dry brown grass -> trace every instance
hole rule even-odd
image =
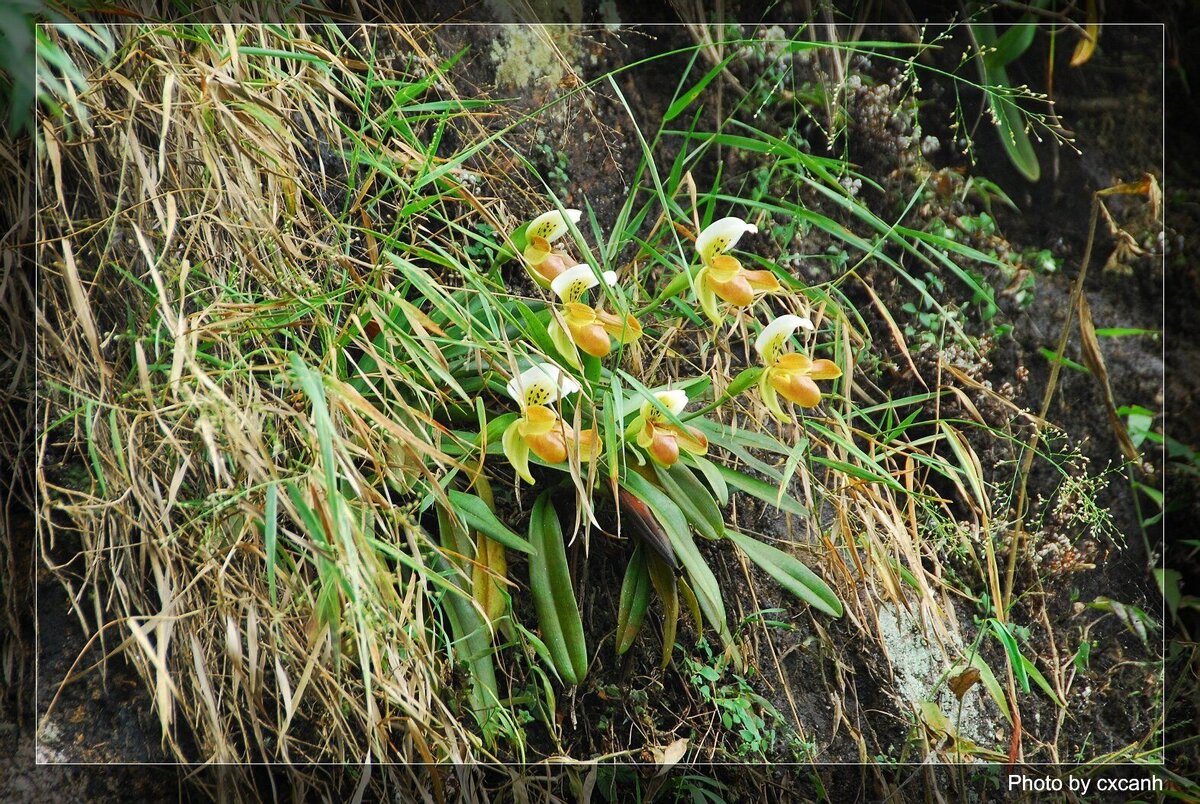
[[[297,25],[285,41],[262,28],[216,27],[125,28],[114,63],[102,68],[80,51],[72,55],[91,72],[90,127],[71,140],[52,119],[41,120],[44,137],[39,253],[42,274],[39,319],[42,389],[40,465],[42,552],[71,594],[79,621],[104,653],[124,651],[152,690],[164,741],[173,756],[210,762],[360,762],[367,756],[417,762],[478,757],[479,744],[442,700],[448,667],[427,639],[428,593],[416,572],[406,584],[362,543],[376,528],[324,503],[304,466],[320,466],[309,400],[281,382],[279,331],[288,330],[298,345],[330,335],[340,299],[329,293],[339,276],[380,270],[345,251],[344,233],[317,193],[346,182],[333,165],[315,165],[306,150],[315,142],[342,143],[336,121],[350,105],[338,86],[359,81],[362,66],[342,59]],[[420,420],[420,410],[393,412],[385,429],[351,395],[328,400],[340,423],[335,459],[345,482],[363,487],[410,464],[450,465],[451,460],[404,425]],[[279,493],[280,541],[289,540],[301,557],[278,567],[278,602],[268,591],[262,530],[266,488],[290,477],[323,519],[342,513],[344,541],[322,549],[292,523],[303,521],[289,495]],[[388,539],[420,560],[423,534],[398,517],[378,524]],[[280,48],[316,57],[251,68],[237,48]],[[347,607],[348,630],[319,617],[321,589]],[[340,590],[322,586],[315,567],[326,560],[337,564]],[[79,461],[91,467],[83,482],[65,477],[58,468]],[[54,566],[50,557],[79,550],[83,564]],[[179,740],[194,740],[196,753],[189,758]],[[391,153],[401,167],[414,155]]]

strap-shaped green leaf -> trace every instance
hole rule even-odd
[[[664,114],[661,123],[665,124],[676,118],[694,102],[704,90],[727,66],[736,56],[736,51],[718,63],[693,86],[676,98]]]
[[[719,507],[723,508],[728,505],[729,493],[727,484],[714,463],[704,457],[682,453],[681,458],[701,472],[711,489]]]
[[[737,651],[728,627],[726,613],[718,583],[710,568],[703,558],[690,534],[685,516],[676,504],[662,491],[645,478],[633,471],[628,471],[623,482],[626,488],[645,503],[659,520],[667,534],[673,550],[680,561],[692,582],[693,590],[705,618],[718,634],[727,648]]]
[[[810,515],[808,509],[794,497],[781,488],[770,484],[739,471],[715,464],[718,473],[728,486],[767,502],[785,512],[800,516],[806,517]]]
[[[797,558],[777,548],[732,530],[727,530],[728,535],[746,554],[753,562],[770,575],[782,586],[797,597],[830,616],[839,617],[843,614],[843,605],[831,588]]]
[[[556,511],[550,501],[551,492],[547,491],[538,497],[531,516],[529,528],[530,542],[535,550],[529,561],[530,583],[542,636],[553,659],[555,668],[563,680],[571,684],[578,684],[585,678],[588,666],[588,653],[578,606],[573,590],[565,550],[563,535]]]
[[[513,531],[497,517],[482,499],[475,495],[455,490],[448,490],[447,495],[455,512],[463,517],[468,525],[507,547],[528,554],[532,554],[536,551],[532,545]]]
[[[649,605],[651,584],[650,577],[646,568],[645,552],[642,543],[637,543],[627,565],[621,590],[616,638],[616,653],[621,656],[631,647],[642,626]]]
[[[663,636],[662,657],[660,667],[664,670],[669,664],[673,651],[679,616],[679,606],[677,578],[669,565],[656,555],[649,554],[646,563],[651,581],[663,605]]]
[[[692,527],[704,537],[710,540],[717,540],[724,536],[725,524],[721,512],[712,496],[687,466],[677,462],[668,469],[655,464],[655,469],[659,480],[664,490],[679,507]]]
[[[441,596],[442,608],[449,620],[454,639],[452,646],[455,655],[467,664],[471,680],[471,687],[468,697],[469,706],[489,743],[493,741],[498,729],[499,698],[493,658],[494,649],[489,625],[470,596],[466,578],[461,572],[452,570],[447,556],[439,554],[434,557],[434,567],[458,593]],[[439,506],[438,515],[441,544],[451,549],[461,541],[459,529]]]
[[[993,632],[1004,647],[1016,681],[1027,694],[1030,690],[1028,675],[1026,671],[1026,665],[1016,640],[1005,624],[995,618],[990,618],[987,622],[991,625]]]
[[[1013,87],[1007,74],[1006,65],[1022,55],[1030,46],[1036,29],[1036,25],[1014,25],[997,39],[993,25],[982,24],[970,26],[982,49],[978,64],[982,81],[1002,144],[1011,162],[1028,181],[1037,182],[1040,177],[1040,165],[1026,130],[1026,114],[1015,101],[1017,90]]]

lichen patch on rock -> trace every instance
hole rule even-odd
[[[949,657],[926,637],[917,619],[905,609],[890,604],[879,610],[879,632],[895,678],[895,691],[905,704],[919,715],[922,701],[931,701],[937,704],[958,735],[984,747],[995,743],[998,724],[986,712],[980,696],[986,694],[980,684],[967,692],[960,704],[945,680],[953,665],[954,657]],[[963,646],[955,644],[946,647],[956,652]],[[957,641],[956,634],[949,632],[950,640]]]

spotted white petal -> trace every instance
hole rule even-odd
[[[534,365],[510,381],[507,386],[507,391],[523,408],[532,405],[545,405],[553,403],[560,398],[577,392],[580,388],[579,384],[556,365],[549,363],[540,363]]]
[[[679,415],[684,409],[688,403],[689,399],[685,391],[681,390],[669,390],[655,393],[656,399],[674,415]]]
[[[569,228],[566,219],[576,224],[581,219],[582,211],[575,209],[566,209],[561,211],[557,209],[541,214],[531,222],[527,229],[527,236],[531,238],[535,236],[543,237],[549,242],[553,242],[567,232]]]
[[[558,275],[551,283],[552,289],[565,303],[578,302],[584,292],[600,283],[590,266],[586,264],[577,264]]]
[[[755,341],[755,349],[767,364],[773,364],[780,356],[787,341],[798,328],[810,330],[814,329],[812,322],[807,318],[789,314],[778,317],[762,330]]]
[[[696,247],[704,264],[708,265],[719,255],[727,252],[735,246],[745,232],[757,233],[757,227],[737,217],[727,217],[716,221],[705,228],[699,235],[696,242]]]
[[[685,391],[676,389],[665,391],[655,392],[654,395],[657,401],[674,415],[678,416],[685,408],[689,400]],[[662,421],[665,417],[648,401],[642,404],[641,412],[642,416],[653,421]]]

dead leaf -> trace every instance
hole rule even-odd
[[[677,568],[679,564],[667,534],[648,506],[623,487],[619,487],[617,496],[621,518],[622,527],[627,527],[640,538],[650,549],[673,569]]]
[[[687,738],[681,738],[664,747],[654,747],[652,750],[659,768],[656,775],[663,775],[682,759],[686,752],[689,742]]]
[[[1101,28],[1099,24],[1099,15],[1096,0],[1087,0],[1087,22],[1083,38],[1077,45],[1070,61],[1070,66],[1078,67],[1090,60],[1097,46]]]
[[[945,737],[954,735],[954,730],[946,716],[937,703],[933,701],[923,700],[919,704],[919,714],[924,724],[932,737],[939,742]]]
[[[981,674],[978,668],[974,667],[968,667],[962,672],[950,678],[949,683],[950,688],[958,700],[961,701],[969,690],[973,686],[981,680]]]
[[[1144,174],[1142,178],[1133,182],[1125,182],[1097,191],[1097,195],[1101,196],[1120,195],[1145,195],[1152,200],[1158,188],[1157,182],[1151,174]]]

